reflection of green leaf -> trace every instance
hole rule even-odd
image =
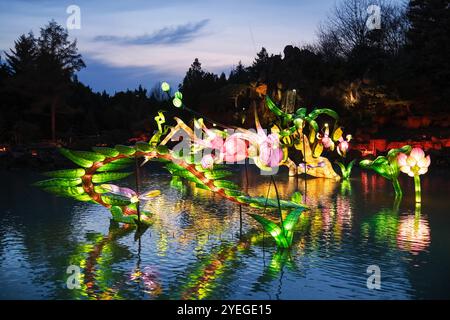
[[[277,246],[281,248],[287,248],[290,246],[289,245],[286,238],[283,233],[282,229],[278,225],[271,221],[259,215],[254,214],[250,214],[251,218],[252,217],[262,225],[263,229],[267,232],[273,237],[276,242]]]
[[[366,238],[370,237],[372,235],[376,243],[387,243],[391,247],[396,247],[396,239],[398,231],[398,212],[388,209],[383,209],[374,215],[369,217],[366,221],[364,221],[361,225],[362,232]]]
[[[297,204],[301,205],[302,203],[302,196],[300,192],[296,191],[296,193],[295,191],[291,198],[291,201]]]
[[[297,269],[296,265],[290,255],[290,250],[278,249],[273,254],[269,263],[261,276],[260,276],[255,284],[255,290],[260,291],[260,287],[265,284],[273,280],[278,276],[286,265],[291,271]]]
[[[171,187],[178,190],[183,191],[185,190],[185,187],[182,182],[179,176],[173,176],[170,182],[170,187]]]
[[[114,221],[124,223],[131,224],[135,224],[137,219],[138,219],[137,215],[124,215],[121,208],[118,206],[112,206],[110,210]]]
[[[341,184],[341,194],[344,195],[346,194],[351,195],[351,184],[349,180],[348,179],[344,179]]]

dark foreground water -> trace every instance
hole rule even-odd
[[[146,206],[154,213],[155,223],[139,237],[133,229],[111,223],[109,211],[98,205],[78,202],[48,194],[29,185],[40,178],[36,173],[19,171],[0,173],[0,299],[409,299],[450,298],[450,185],[448,172],[433,170],[422,178],[423,201],[421,209],[414,207],[412,178],[401,177],[405,195],[398,209],[394,202],[392,188],[389,182],[373,174],[355,171],[349,184],[322,179],[307,179],[307,202],[311,210],[303,214],[298,225],[292,250],[283,252],[277,251],[272,241],[246,213],[255,209],[243,208],[242,226],[238,206],[203,190],[176,190],[169,187],[170,177],[162,170],[151,168],[143,172],[143,188],[160,189],[164,193]],[[284,199],[297,190],[304,192],[304,180],[282,175],[277,178],[277,186]],[[252,171],[249,175],[249,193],[255,195],[265,195],[270,179]],[[381,290],[367,288],[367,267],[377,265],[381,272]],[[72,284],[78,266],[80,271],[80,289],[67,289],[67,279]],[[245,182],[244,173],[236,172],[237,182]]]

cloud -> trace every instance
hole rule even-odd
[[[122,90],[130,89],[132,90],[142,85],[146,88],[151,88],[157,83],[161,81],[167,81],[176,88],[181,80],[182,76],[163,73],[153,66],[137,67],[126,67],[114,66],[100,62],[87,55],[84,59],[88,68],[83,69],[77,73],[79,81],[89,85],[94,91],[100,92],[104,90],[111,94]]]
[[[202,29],[209,23],[209,19],[204,19],[194,23],[188,23],[181,25],[169,27],[165,27],[150,34],[146,34],[134,37],[126,36],[103,35],[95,36],[94,41],[111,42],[134,45],[158,45],[163,44],[168,45],[184,43],[187,43],[194,39],[198,32]]]

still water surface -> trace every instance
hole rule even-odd
[[[405,195],[397,209],[390,183],[376,175],[356,170],[349,184],[323,179],[306,179],[306,203],[312,208],[303,214],[297,227],[292,250],[283,252],[277,251],[272,241],[246,213],[256,209],[242,208],[242,224],[238,206],[206,191],[189,189],[182,191],[170,188],[170,176],[163,169],[152,167],[143,172],[142,189],[161,189],[162,195],[146,205],[153,212],[155,223],[139,237],[134,230],[111,222],[109,211],[101,206],[55,197],[29,185],[42,178],[34,172],[20,171],[0,172],[0,299],[411,299],[450,298],[450,246],[449,175],[447,171],[432,171],[422,178],[423,200],[421,208],[414,208],[413,181],[406,176],[401,179]],[[283,199],[297,190],[304,193],[305,185],[303,178],[288,178],[286,174],[280,174],[275,181]],[[249,172],[248,192],[253,195],[266,195],[270,177],[260,176],[256,170]],[[381,290],[368,290],[366,267],[377,264],[381,271]],[[81,266],[81,289],[67,290],[68,265]],[[236,182],[246,186],[245,173],[236,171]],[[123,184],[134,185],[132,177]],[[276,196],[272,186],[271,195]]]

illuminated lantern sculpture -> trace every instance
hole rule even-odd
[[[361,167],[366,169],[370,169],[374,171],[383,177],[391,181],[393,185],[396,197],[397,198],[402,197],[402,190],[398,180],[398,177],[400,172],[400,168],[397,160],[397,156],[402,153],[409,153],[411,149],[411,146],[407,145],[401,148],[397,149],[392,149],[388,152],[386,156],[379,156],[373,160],[369,160],[367,159],[363,160],[359,163]]]
[[[421,202],[421,193],[420,176],[426,173],[431,162],[430,156],[429,155],[425,157],[424,151],[420,148],[413,148],[408,156],[407,154],[403,153],[398,154],[397,160],[400,167],[400,171],[414,178],[415,190],[415,199],[416,203]]]
[[[279,214],[279,223],[272,221],[273,218],[253,213],[247,213],[254,219],[272,236],[279,247],[286,248],[291,246],[295,226],[301,214],[307,207],[301,203],[302,196],[297,193],[289,200],[273,199],[266,197],[254,197],[241,190],[237,184],[224,178],[233,174],[224,167],[217,168],[216,163],[224,163],[244,160],[251,157],[262,170],[270,170],[271,166],[278,166],[283,159],[283,155],[277,133],[266,135],[258,125],[258,132],[238,132],[230,135],[217,129],[208,129],[200,119],[195,122],[202,130],[202,135],[206,133],[206,138],[201,139],[180,119],[175,117],[176,126],[164,126],[165,118],[161,112],[155,119],[158,129],[148,142],[140,141],[131,146],[119,145],[112,147],[93,147],[91,151],[76,151],[60,148],[60,152],[79,167],[73,169],[61,170],[44,173],[51,178],[34,184],[49,192],[83,201],[94,202],[109,209],[113,220],[130,225],[153,224],[153,213],[140,209],[141,201],[150,201],[161,193],[157,190],[143,193],[108,183],[128,177],[134,172],[120,172],[131,165],[137,167],[140,158],[145,159],[140,165],[152,160],[163,162],[175,183],[170,185],[178,186],[183,183],[215,193],[236,204],[263,210],[277,210]],[[187,133],[186,149],[169,149],[166,145],[181,129]],[[214,148],[218,153],[200,157],[204,148]],[[181,93],[177,98],[183,107]],[[282,215],[282,211],[289,211],[284,219]],[[247,141],[252,149],[250,153]],[[134,173],[138,173],[137,168]]]
[[[339,146],[343,146],[339,152],[345,153],[348,148],[348,141],[342,140],[342,128],[336,126],[330,136],[328,124],[325,124],[323,135],[319,132],[319,125],[316,120],[321,115],[326,115],[332,118],[337,122],[339,116],[334,110],[326,108],[315,109],[308,113],[306,108],[299,108],[293,113],[286,113],[276,106],[274,102],[266,95],[266,104],[270,111],[276,115],[279,120],[278,124],[280,139],[284,144],[285,154],[290,147],[293,147],[302,153],[303,161],[297,168],[294,162],[289,158],[282,163],[289,168],[289,175],[301,174],[305,174],[316,177],[339,179],[339,175],[334,170],[329,160],[325,157],[321,156],[324,149],[334,150],[335,143],[339,142]]]
[[[167,92],[171,91],[170,90],[170,85],[166,82],[162,82],[161,87],[162,91]]]

